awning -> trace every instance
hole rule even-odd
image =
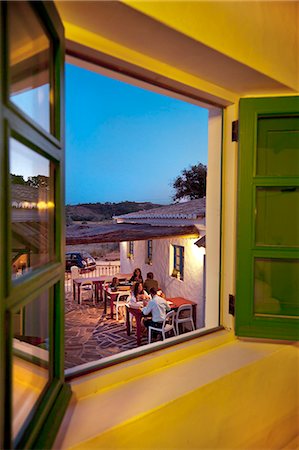
[[[195,242],[195,245],[199,246],[197,247],[202,247],[206,248],[206,235],[202,236],[199,240]]]
[[[119,224],[105,224],[101,225],[95,224],[91,224],[71,225],[66,228],[66,244],[71,245],[93,243],[98,243],[119,242],[167,238],[179,236],[198,238],[199,236],[199,230],[194,226],[153,226],[149,224],[130,224],[123,223]]]

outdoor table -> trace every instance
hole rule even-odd
[[[113,319],[114,309],[114,302],[116,301],[118,294],[122,295],[126,295],[129,294],[130,288],[130,286],[126,286],[125,285],[123,289],[119,290],[113,291],[108,287],[107,289],[104,289],[104,314],[108,313],[107,312],[107,294],[109,294],[110,300],[110,315],[111,319]],[[127,288],[126,290],[125,287]]]
[[[98,292],[100,291],[100,300],[103,300],[103,284],[106,282],[112,282],[112,278],[116,277],[120,280],[125,280],[131,277],[131,274],[126,274],[118,273],[114,275],[105,275],[94,277],[83,277],[77,278],[73,280],[73,296],[74,302],[76,299],[76,285],[77,287],[77,300],[79,304],[80,302],[80,291],[82,282],[87,281],[92,281],[95,286],[96,291],[95,294],[97,303],[99,300]]]
[[[131,332],[130,321],[130,314],[134,315],[136,322],[136,332],[137,346],[141,346],[141,321],[143,316],[141,308],[135,308],[128,306],[126,309],[126,321],[127,335],[129,336]],[[196,316],[197,304],[194,302],[189,300],[182,297],[177,297],[173,298],[166,298],[166,301],[171,302],[170,306],[171,310],[177,310],[181,305],[192,304],[192,313],[194,324],[196,330]]]

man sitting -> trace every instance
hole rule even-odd
[[[165,299],[157,295],[157,290],[151,287],[150,292],[152,298],[151,299],[146,306],[142,308],[142,312],[144,316],[151,314],[153,318],[144,320],[144,324],[147,328],[150,326],[158,328],[162,328],[163,322],[165,318],[167,313],[171,309]]]
[[[147,277],[144,283],[144,289],[148,292],[150,292],[151,288],[158,290],[158,281],[154,279],[154,276],[152,272],[148,272],[147,275]]]

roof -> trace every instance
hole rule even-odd
[[[194,226],[153,226],[149,224],[138,224],[115,223],[99,225],[97,224],[79,225],[71,225],[66,228],[66,244],[71,245],[93,243],[117,242],[143,240],[174,237],[174,236],[199,237],[199,230]]]
[[[199,217],[205,217],[206,201],[206,197],[197,199],[186,202],[178,203],[148,210],[144,210],[130,213],[118,216],[114,216],[114,219],[147,219],[151,218],[154,219],[158,218],[160,219],[164,218],[175,219],[195,219]]]

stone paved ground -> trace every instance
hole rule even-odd
[[[131,349],[136,348],[136,337],[133,330],[132,336],[127,336],[124,322],[113,320],[106,316],[103,312],[103,307],[101,303],[94,306],[91,301],[85,300],[79,305],[73,301],[72,292],[65,292],[65,368],[70,368],[88,362],[94,361]],[[146,337],[142,337],[142,345],[147,343]]]

